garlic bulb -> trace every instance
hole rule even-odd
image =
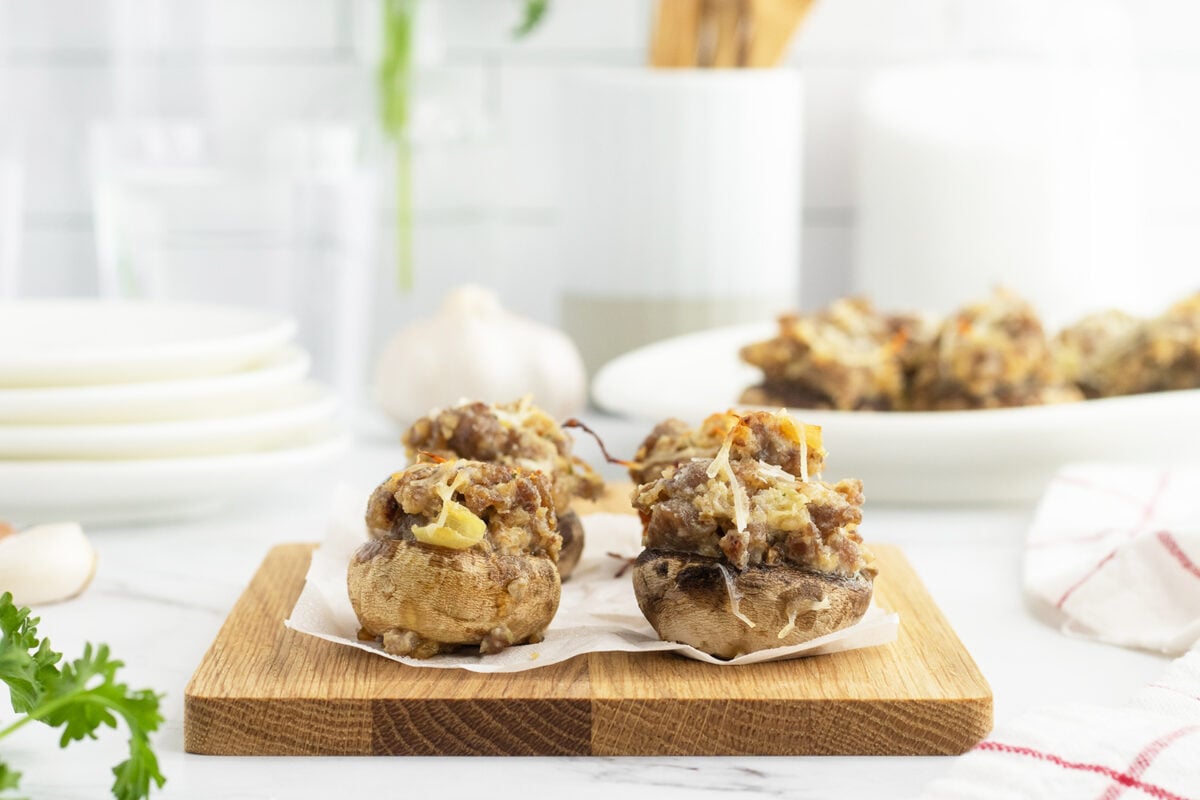
[[[83,591],[90,582],[95,571],[97,559],[95,551],[77,523],[58,523],[35,526],[18,532],[0,532],[0,593],[11,592],[17,606],[55,602],[75,597]]]
[[[532,394],[533,402],[559,420],[578,412],[586,403],[586,371],[576,346],[561,332],[505,311],[493,293],[479,286],[467,285],[450,292],[436,316],[413,323],[393,336],[379,359],[375,374],[375,399],[386,413],[404,426],[435,408],[449,406],[464,399],[497,402]]]

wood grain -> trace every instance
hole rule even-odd
[[[657,0],[649,50],[649,65],[659,68],[695,68],[776,67],[782,62],[797,31],[813,5],[814,0]]]
[[[901,613],[900,638],[891,645],[813,658],[731,668],[702,664],[668,654],[596,654],[522,673],[485,675],[462,671],[412,668],[288,630],[282,625],[302,587],[312,545],[283,545],[271,551],[195,673],[185,692],[185,747],[188,752],[227,755],[529,755],[944,754],[964,752],[992,728],[992,701],[989,687],[901,553],[894,547],[876,546],[881,570],[876,593],[878,604]]]

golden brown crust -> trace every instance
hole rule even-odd
[[[423,658],[464,645],[479,645],[482,652],[493,652],[509,645],[540,641],[558,608],[561,586],[557,567],[550,558],[511,554],[487,553],[474,549],[454,550],[395,539],[385,539],[366,542],[352,560],[348,570],[348,588],[351,601],[362,628],[360,637],[379,640],[390,653]]]
[[[751,566],[739,572],[717,559],[691,553],[647,549],[637,558],[632,580],[640,609],[662,639],[684,643],[726,660],[750,652],[802,643],[857,623],[868,609],[874,584],[868,572],[848,578],[806,570],[787,564]]]
[[[762,385],[744,394],[740,402],[776,406],[782,397],[788,406],[852,410],[888,410],[902,407],[907,376],[914,367],[913,360],[932,334],[931,322],[918,315],[896,315],[880,313],[865,298],[845,298],[814,314],[787,314],[779,317],[776,337],[744,346],[740,352],[742,360],[761,369],[765,378]]]
[[[1016,295],[1001,288],[985,300],[965,306],[936,325],[930,318],[914,315],[881,314],[861,299],[843,299],[814,314],[781,316],[777,337],[743,347],[741,357],[763,371],[763,381],[742,391],[741,402],[754,405],[849,410],[882,410],[934,411],[997,408],[1084,400],[1084,394],[1070,379],[1090,367],[1082,361],[1097,362],[1100,340],[1109,338],[1115,321],[1094,319],[1084,331],[1051,344],[1033,307]]]
[[[1083,363],[1079,383],[1089,396],[1100,397],[1200,388],[1200,292],[1176,303],[1159,317],[1143,320],[1135,320],[1124,328],[1093,344]],[[1062,349],[1064,358],[1071,358],[1069,338]],[[1085,330],[1075,336],[1087,335]]]
[[[392,475],[375,490],[369,500],[365,517],[369,536],[374,539],[396,538],[413,541],[413,527],[428,524],[437,517],[445,501],[441,493],[452,483],[456,488],[449,496],[487,523],[486,534],[477,546],[482,550],[514,554],[546,555],[555,560],[561,546],[549,480],[544,474],[496,464],[461,459],[439,463],[421,462]]]
[[[785,413],[770,411],[737,411],[729,410],[708,415],[695,430],[682,420],[670,418],[656,425],[643,441],[636,453],[629,473],[633,482],[639,485],[653,482],[672,469],[696,458],[711,458],[715,456],[728,436],[732,433],[731,458],[753,458],[777,465],[795,474],[819,475],[823,470],[826,452],[823,446],[820,426],[798,423]]]
[[[997,290],[986,300],[966,306],[944,321],[923,355],[909,387],[908,408],[919,411],[999,408],[1083,400],[1082,392],[1064,380],[1041,322],[1031,305],[1011,292]]]
[[[402,438],[410,460],[417,460],[424,453],[446,459],[465,458],[544,472],[550,477],[557,512],[565,511],[574,497],[593,499],[603,492],[603,480],[590,465],[572,454],[573,440],[547,413],[533,405],[526,398],[508,403],[491,404],[473,402],[438,411],[415,422]]]

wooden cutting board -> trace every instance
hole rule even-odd
[[[980,741],[992,728],[991,689],[900,551],[892,546],[874,545],[880,568],[876,591],[877,604],[901,614],[899,640],[885,646],[790,661],[731,667],[704,664],[671,654],[600,653],[521,673],[484,675],[458,670],[413,668],[286,629],[283,624],[301,590],[313,545],[296,544],[274,547],[230,615],[185,691],[185,749],[191,753],[230,755],[642,755],[958,754]]]

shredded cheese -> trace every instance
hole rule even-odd
[[[795,629],[795,622],[800,613],[806,613],[814,611],[826,610],[831,607],[831,602],[827,596],[818,601],[806,601],[798,602],[789,609],[789,616],[787,624],[781,629],[777,635],[777,639],[783,639]]]
[[[789,616],[787,624],[781,629],[777,635],[777,639],[783,639],[795,629],[795,621],[799,612],[798,608],[793,607],[789,612]]]
[[[491,411],[501,423],[511,428],[517,428],[524,427],[526,423],[535,410],[532,405],[532,395],[523,395],[518,401],[515,410],[509,411],[496,405],[490,407]]]
[[[729,456],[736,425],[727,435],[720,449],[706,470],[706,474],[710,479],[721,475],[729,482],[733,496],[734,512],[734,521],[736,529],[739,533],[745,532],[749,515],[749,498],[733,471]]]
[[[730,602],[730,611],[733,616],[741,621],[750,628],[756,627],[754,622],[740,611],[740,602],[742,595],[737,591],[732,573],[728,567],[723,563],[719,561],[716,563],[723,576]]]
[[[780,466],[759,460],[755,460],[755,468],[758,476],[767,480],[776,479],[787,482],[794,482],[796,476],[788,472]]]

